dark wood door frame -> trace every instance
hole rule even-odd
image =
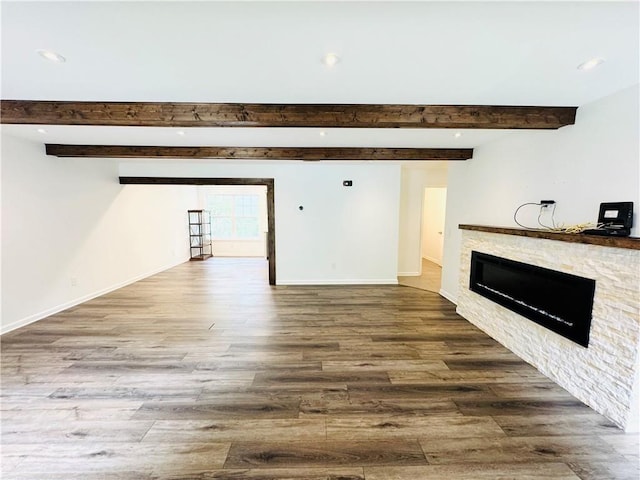
[[[188,178],[176,177],[119,177],[119,183],[125,185],[183,185],[206,186],[212,185],[235,186],[267,186],[267,213],[268,219],[267,246],[267,250],[269,277],[269,285],[276,285],[276,254],[275,231],[275,183],[273,178],[202,178],[192,177]]]

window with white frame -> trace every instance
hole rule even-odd
[[[214,194],[208,196],[208,207],[211,213],[212,236],[214,240],[254,240],[259,238],[260,226],[260,218],[259,195],[253,194]]]

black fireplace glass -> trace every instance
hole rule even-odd
[[[595,280],[503,258],[472,250],[471,263],[470,289],[475,292],[585,347],[588,345],[595,287]]]

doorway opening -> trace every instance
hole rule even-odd
[[[446,187],[426,187],[424,190],[424,196],[422,210],[422,241],[420,247],[420,256],[422,264],[422,268],[420,277],[425,286],[425,289],[436,292],[440,291],[442,280],[442,252],[444,244],[444,225],[445,213],[447,205],[447,191]]]
[[[236,186],[240,185],[261,186],[266,186],[266,192],[267,228],[266,237],[266,252],[268,263],[268,276],[270,285],[276,285],[276,254],[275,231],[275,183],[273,178],[208,178],[186,177],[119,177],[119,184],[140,185],[183,185],[206,186],[216,185],[221,186]]]
[[[420,258],[420,273],[408,276],[398,276],[398,284],[439,293],[441,288],[441,280],[443,249],[445,215],[446,209],[446,187],[424,187],[421,192],[416,192],[416,195],[421,194],[421,216],[419,220],[420,226],[420,242],[416,249],[415,256]]]
[[[443,235],[445,222],[446,200],[447,187],[426,187],[424,190],[422,227],[421,257],[430,262],[442,267],[443,245]]]
[[[446,205],[446,187],[425,187],[424,192],[422,226],[421,253],[421,279],[427,290],[439,292],[441,285],[441,277],[443,250],[443,246]]]

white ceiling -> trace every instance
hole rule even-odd
[[[73,136],[73,143],[87,145],[92,144],[182,146],[229,146],[274,147],[282,146],[299,147],[347,147],[360,144],[370,147],[423,147],[427,143],[429,148],[472,148],[480,143],[484,143],[508,135],[510,131],[494,130],[466,130],[461,137],[455,138],[453,130],[441,129],[373,129],[369,128],[349,129],[289,128],[191,128],[133,127],[20,125],[3,125],[2,129],[6,133],[39,142],[48,143],[66,143],[69,136]],[[538,131],[539,136],[548,132]],[[42,134],[37,130],[46,130]]]
[[[433,2],[425,1],[403,2],[181,2],[2,2],[2,99],[36,100],[282,103],[376,103],[580,106],[639,83],[639,5],[637,1],[573,2]],[[451,130],[333,129],[321,138],[317,129],[187,129],[184,138],[175,134],[176,129],[92,127],[46,127],[47,134],[37,134],[35,126],[4,126],[6,133],[49,143],[72,143],[247,146],[357,146],[474,147],[495,139],[505,131],[467,131],[457,140]],[[38,49],[51,49],[67,57],[64,64],[47,63],[34,52]],[[577,65],[593,56],[607,59],[601,67],[589,72],[578,71]],[[341,61],[331,69],[320,62],[326,52],[337,52]]]

